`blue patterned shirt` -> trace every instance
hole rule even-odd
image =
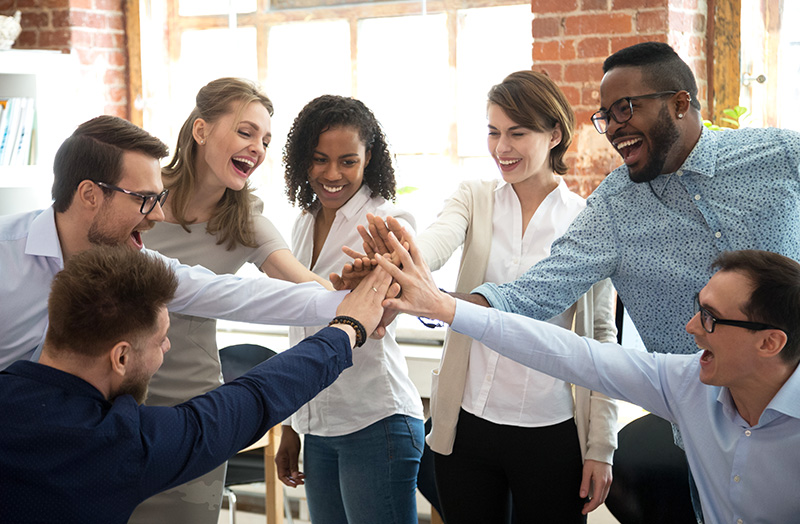
[[[711,263],[720,252],[741,249],[757,249],[776,252],[800,261],[800,133],[776,129],[746,129],[735,131],[709,131],[704,128],[700,139],[680,169],[674,173],[661,175],[647,183],[632,183],[625,165],[614,170],[587,200],[587,206],[562,237],[554,242],[550,256],[535,265],[519,279],[503,285],[485,284],[475,289],[495,308],[545,320],[563,311],[598,281],[610,276],[649,352],[693,353],[697,348],[683,327],[693,314],[692,299],[713,274]]]

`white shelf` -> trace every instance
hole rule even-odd
[[[89,90],[82,89],[81,66],[76,55],[64,54],[57,51],[23,50],[0,51],[0,97],[31,97],[35,99],[36,114],[34,142],[36,153],[34,166],[0,166],[0,215],[36,208],[46,207],[50,202],[53,159],[58,148],[80,123],[103,112],[103,99],[90,100]]]

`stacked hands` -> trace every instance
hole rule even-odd
[[[397,220],[390,216],[385,221],[379,216],[367,214],[369,230],[362,226],[358,226],[358,230],[363,240],[364,253],[358,252],[347,246],[342,247],[343,252],[353,258],[353,262],[343,267],[341,276],[333,273],[328,277],[336,289],[356,289],[378,269],[380,274],[387,274],[391,276],[392,282],[381,305],[384,309],[382,317],[371,336],[382,337],[385,333],[385,327],[391,323],[399,312],[432,318],[451,323],[455,312],[455,299],[438,289],[427,265],[419,252],[413,238]]]
[[[364,241],[364,253],[357,252],[346,246],[342,248],[345,253],[353,258],[353,263],[345,265],[341,275],[331,274],[330,279],[337,289],[351,289],[337,309],[337,315],[346,315],[359,320],[372,338],[381,338],[385,333],[385,328],[400,312],[435,318],[450,323],[453,319],[455,311],[455,299],[438,289],[427,265],[422,258],[413,239],[395,219],[388,217],[386,223],[379,217],[368,214],[369,232],[359,225],[359,231]],[[304,474],[299,469],[300,438],[295,432],[284,434],[276,455],[277,476],[286,486],[293,487],[304,484]],[[347,332],[351,340],[351,346],[355,344],[355,331],[350,325],[336,324],[334,326]]]

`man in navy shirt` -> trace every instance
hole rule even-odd
[[[332,383],[344,369],[352,365],[352,346],[360,345],[377,324],[383,311],[380,306],[391,281],[385,273],[372,276],[344,299],[329,327],[222,387],[174,407],[142,407],[148,383],[169,349],[167,304],[172,300],[179,282],[168,263],[153,254],[123,247],[98,247],[73,256],[54,280],[48,304],[49,325],[40,362],[17,361],[0,374],[0,522],[27,522],[124,523],[140,501],[211,470],[254,441]]]

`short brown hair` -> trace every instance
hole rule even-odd
[[[524,70],[510,74],[499,84],[492,87],[488,94],[488,102],[496,105],[502,109],[508,118],[519,125],[537,132],[552,131],[558,123],[561,129],[561,142],[550,150],[550,168],[561,176],[567,173],[568,167],[563,158],[573,139],[575,120],[574,112],[561,89],[545,73]]]
[[[122,156],[125,151],[136,151],[159,160],[168,154],[168,148],[164,143],[141,128],[119,117],[104,115],[92,119],[80,125],[62,144],[56,154],[54,162],[54,180],[52,188],[55,212],[65,212],[70,206],[77,188],[82,181],[88,179],[117,185],[122,175]]]
[[[98,356],[123,339],[132,343],[139,338],[151,334],[157,325],[159,311],[173,298],[178,285],[176,275],[163,259],[154,254],[125,247],[98,246],[71,257],[53,280],[48,304],[49,324],[46,336],[47,347],[58,351],[65,350],[87,356]]]

